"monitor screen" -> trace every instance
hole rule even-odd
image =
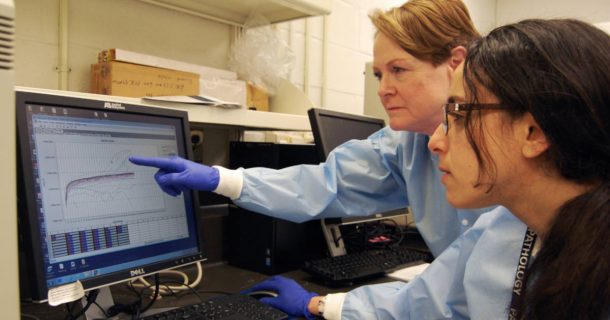
[[[316,146],[318,150],[321,161],[325,161],[328,155],[334,148],[347,141],[353,139],[365,139],[373,133],[381,129],[385,126],[384,120],[375,118],[316,108],[311,108],[308,113]]]
[[[48,289],[79,281],[86,290],[105,286],[132,278],[199,261],[204,258],[198,238],[194,194],[187,192],[177,197],[166,195],[157,185],[154,179],[156,169],[133,165],[128,160],[128,156],[166,156],[177,155],[192,159],[189,143],[190,131],[186,112],[104,100],[93,95],[75,96],[67,92],[18,91],[16,97],[20,179],[19,206],[21,269],[27,268],[29,284],[21,290],[27,292],[33,301],[46,301]]]

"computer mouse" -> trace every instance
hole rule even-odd
[[[256,290],[258,291],[253,291],[248,293],[249,296],[251,296],[256,299],[259,299],[271,297],[271,298],[279,296],[278,295],[278,293],[273,291],[267,290]]]

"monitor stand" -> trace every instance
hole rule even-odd
[[[85,319],[89,320],[98,319],[108,319],[107,315],[100,308],[107,310],[115,304],[111,293],[110,287],[106,286],[99,289],[98,295],[95,301],[100,307],[99,307],[93,303],[85,313]],[[164,308],[152,308],[139,315],[142,316],[140,317],[151,315],[173,309],[176,307],[166,307]],[[110,318],[112,319],[132,319],[132,316],[124,313],[120,313],[116,316]],[[81,300],[83,307],[88,303],[85,296]]]
[[[329,252],[331,257],[341,256],[346,254],[346,248],[339,228],[341,224],[331,223],[325,219],[320,219],[321,223],[323,234],[325,238]]]
[[[106,319],[107,317],[104,312],[99,308],[103,308],[103,310],[107,310],[114,305],[114,302],[111,293],[110,286],[99,288],[99,292],[95,301],[100,307],[97,306],[95,304],[91,304],[89,308],[85,313],[85,318],[89,320],[96,319]],[[87,305],[87,298],[83,297],[81,300],[83,307]]]
[[[347,254],[347,250],[341,234],[340,226],[350,224],[356,224],[380,220],[397,218],[402,219],[406,222],[408,213],[409,212],[407,208],[400,209],[394,210],[391,211],[362,217],[342,218],[321,219],[322,230],[326,241],[330,256],[333,257],[341,256]]]

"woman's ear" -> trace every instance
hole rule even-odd
[[[549,148],[549,144],[548,140],[546,136],[541,128],[530,113],[526,113],[523,118],[520,124],[520,131],[522,134],[523,139],[522,150],[522,155],[527,158],[533,158],[537,157],[541,155]]]
[[[457,46],[451,50],[451,55],[449,59],[449,66],[454,70],[465,60],[467,53],[465,47],[461,46]]]

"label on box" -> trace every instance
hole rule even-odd
[[[121,96],[134,97],[181,95],[199,95],[199,75],[197,74],[174,70],[117,62],[109,62],[107,63],[99,63],[92,66],[91,91],[95,93]]]

